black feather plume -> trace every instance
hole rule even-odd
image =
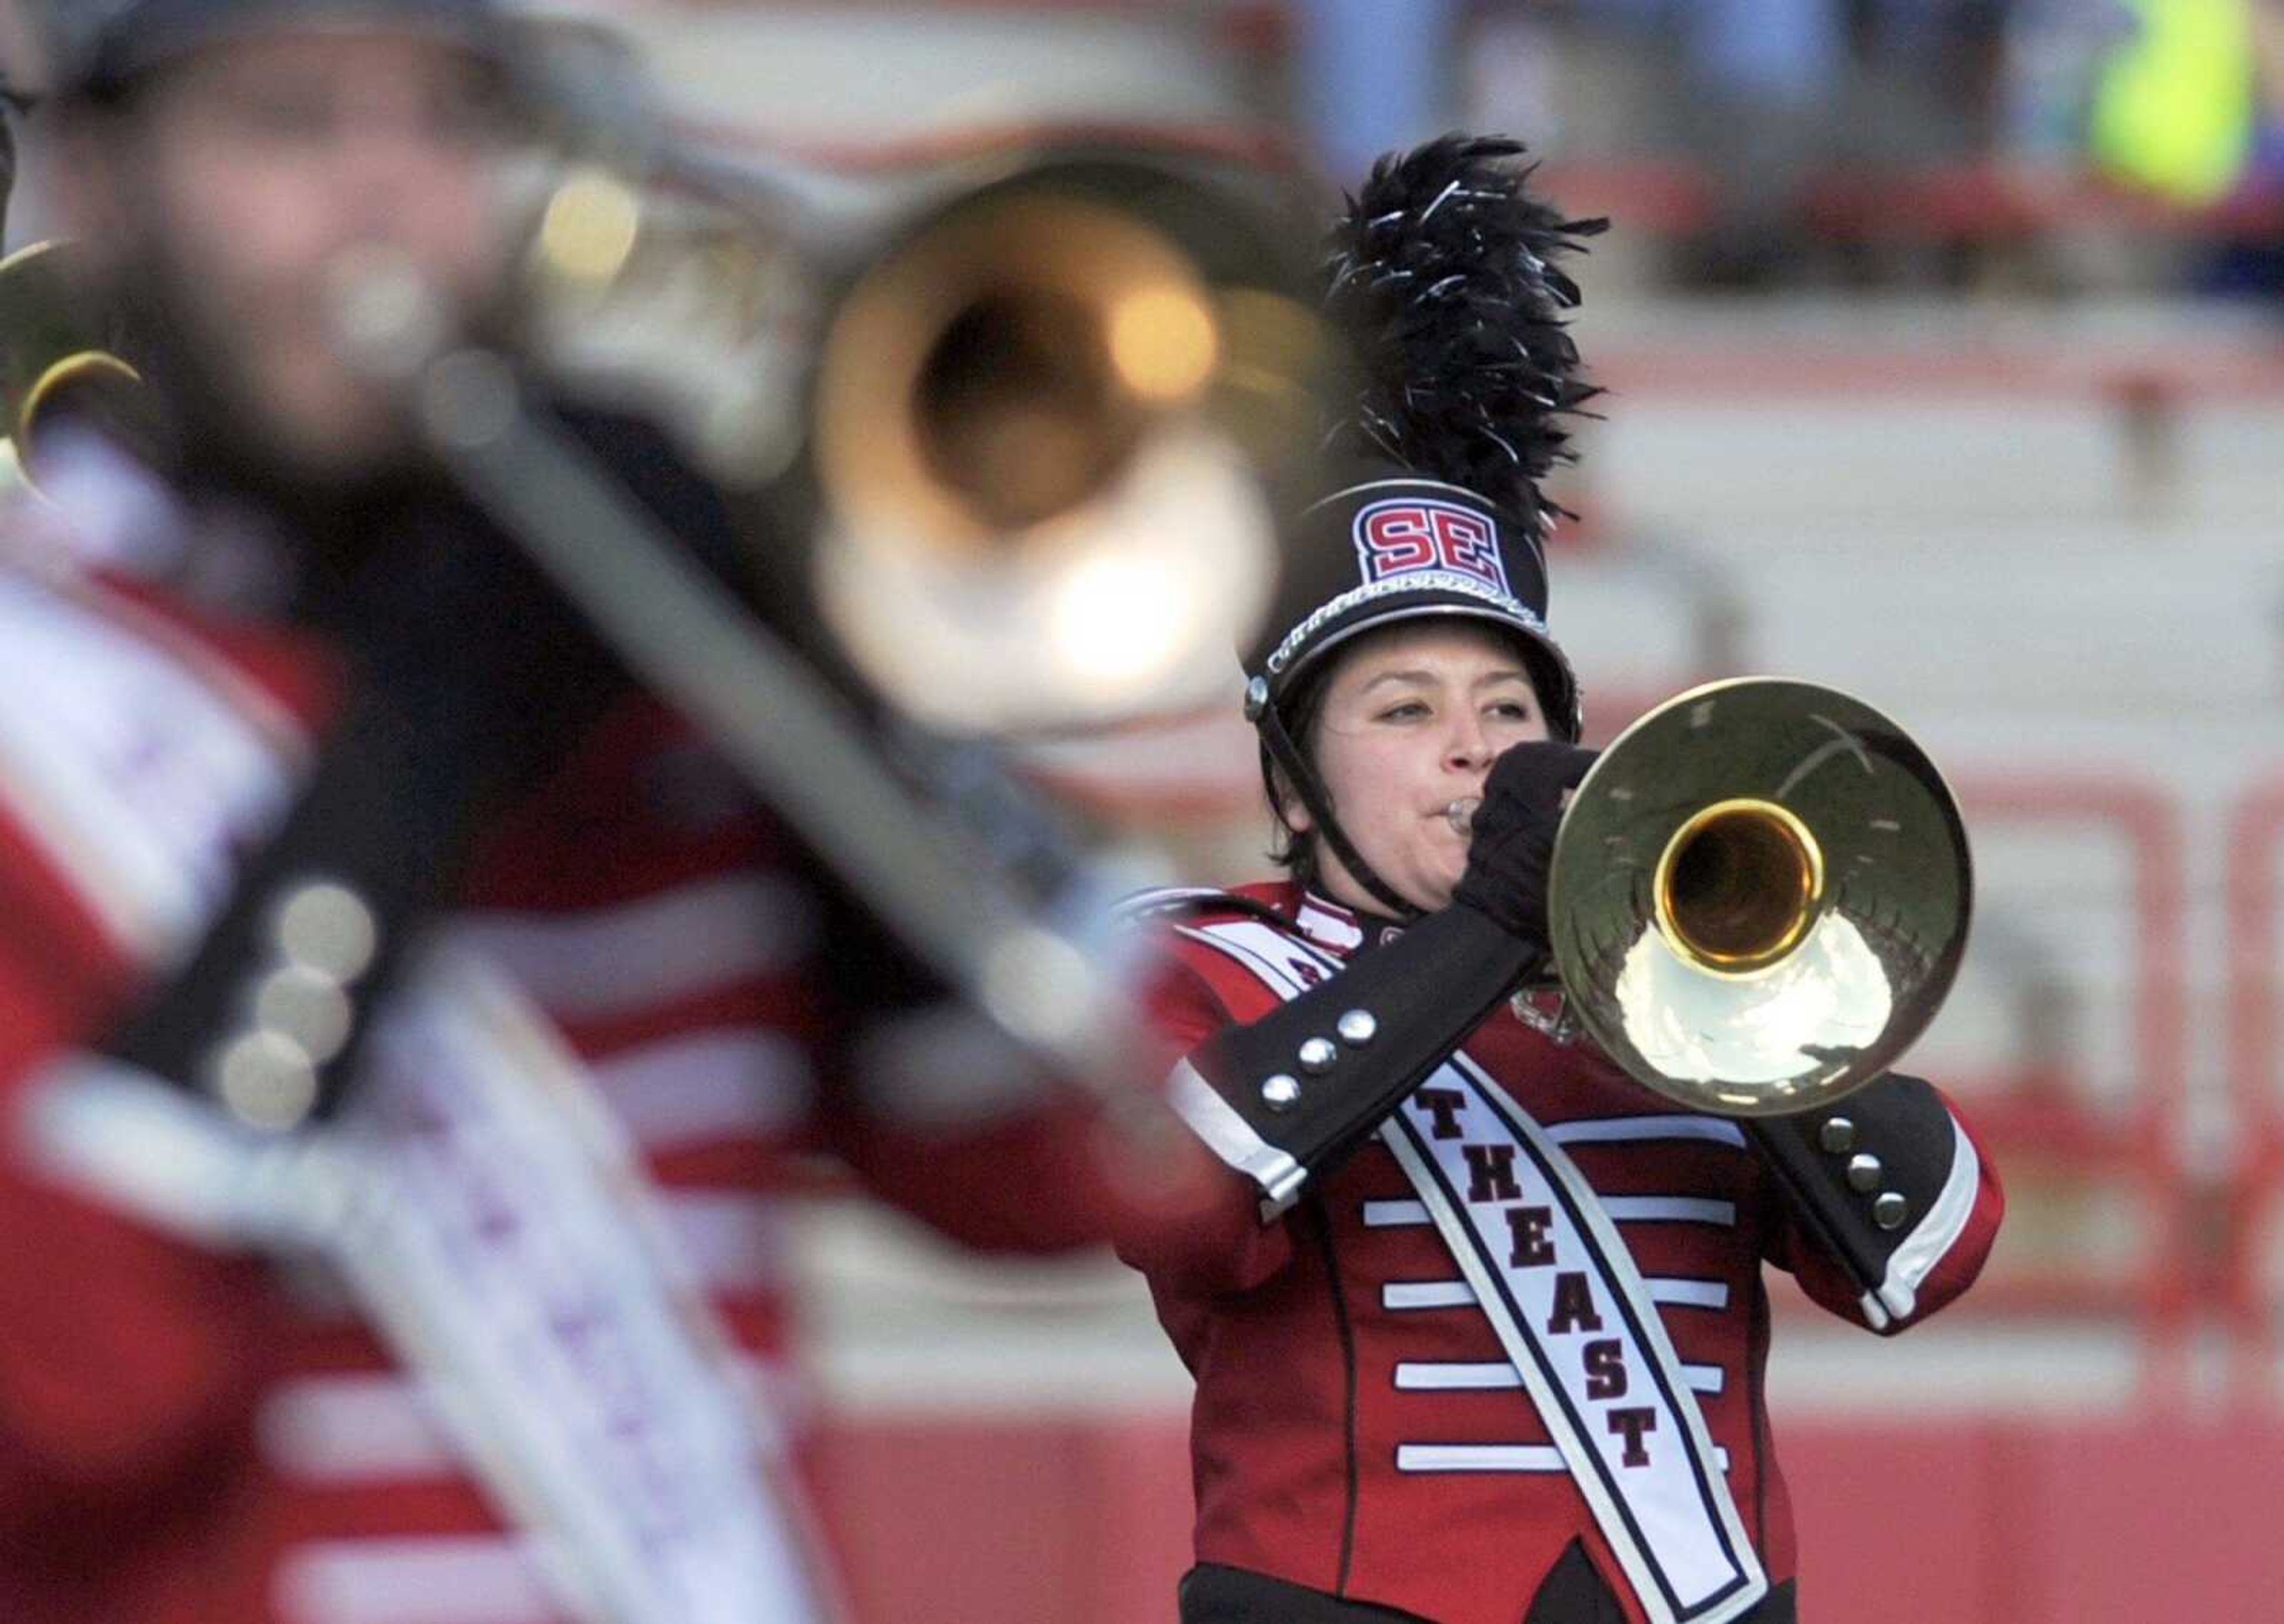
[[[1454,135],[1381,160],[1329,238],[1327,311],[1358,349],[1361,383],[1353,418],[1334,428],[1334,448],[1372,452],[1494,501],[1541,531],[1555,508],[1538,489],[1549,468],[1571,456],[1561,420],[1600,392],[1582,379],[1578,354],[1561,317],[1580,302],[1577,285],[1553,262],[1607,228],[1606,219],[1572,221],[1525,189],[1533,168],[1518,141]]]

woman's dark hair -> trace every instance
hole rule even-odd
[[[1303,888],[1315,886],[1318,878],[1316,831],[1295,829],[1287,809],[1294,793],[1265,749],[1259,755],[1264,791],[1274,823],[1268,857]],[[1287,733],[1312,772],[1316,769],[1315,733],[1329,688],[1330,673],[1340,662],[1337,658],[1321,662],[1280,707]]]

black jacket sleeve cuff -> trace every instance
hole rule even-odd
[[[1888,1073],[1832,1105],[1787,1116],[1750,1120],[1744,1126],[1810,1236],[1850,1272],[1862,1291],[1864,1316],[1875,1331],[1897,1328],[1916,1311],[1918,1287],[1964,1230],[1975,1205],[1980,1158],[1937,1090],[1924,1080]]]

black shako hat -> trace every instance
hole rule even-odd
[[[62,92],[96,101],[116,98],[147,73],[195,50],[284,26],[326,27],[382,24],[435,35],[509,67],[512,61],[512,30],[505,9],[497,0],[71,0],[59,10]]]
[[[1294,526],[1283,578],[1263,636],[1245,655],[1247,716],[1258,730],[1272,804],[1287,786],[1308,810],[1315,831],[1361,886],[1400,918],[1417,911],[1357,855],[1299,741],[1301,700],[1318,685],[1334,651],[1365,632],[1430,615],[1467,619],[1505,631],[1525,656],[1553,736],[1575,742],[1584,728],[1578,683],[1548,629],[1545,536],[1561,511],[1541,493],[1540,480],[1571,452],[1563,420],[1600,392],[1584,381],[1565,316],[1580,301],[1577,285],[1553,262],[1607,226],[1605,220],[1570,221],[1526,188],[1532,169],[1513,140],[1452,136],[1381,159],[1327,237],[1326,312],[1357,355],[1357,396],[1327,435],[1333,487]]]
[[[1355,469],[1357,480],[1311,504],[1295,525],[1293,549],[1265,636],[1247,656],[1248,717],[1257,722],[1263,707],[1284,707],[1333,652],[1360,634],[1404,621],[1439,616],[1484,622],[1512,636],[1522,649],[1553,734],[1575,741],[1581,729],[1578,685],[1568,659],[1546,629],[1548,584],[1543,550],[1533,527],[1462,487],[1385,465]]]

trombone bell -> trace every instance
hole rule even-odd
[[[1324,378],[1335,355],[1306,294],[1307,277],[1276,250],[1271,215],[1223,189],[1144,162],[1050,162],[964,197],[905,235],[861,276],[841,303],[822,350],[815,388],[814,458],[823,521],[812,567],[819,602],[844,647],[874,685],[931,722],[958,730],[1066,727],[1196,704],[1221,690],[1230,646],[1242,643],[1274,582],[1278,511],[1313,461]]]
[[[1670,840],[1659,860],[1653,892],[1657,927],[1679,956],[1712,974],[1745,974],[1774,964],[1798,945],[1814,917],[1824,886],[1823,855],[1813,834],[1799,817],[1777,802],[1748,797],[1718,802],[1693,816]]]
[[[797,543],[818,618],[855,673],[900,709],[950,731],[1056,730],[1211,703],[1225,688],[1229,648],[1246,643],[1272,589],[1280,553],[1277,519],[1313,487],[1324,406],[1344,355],[1318,311],[1312,221],[1267,176],[1218,160],[1087,143],[1083,148],[998,152],[968,171],[929,175],[921,193],[873,219],[769,177],[700,163],[679,172],[695,196],[656,199],[596,170],[574,171],[547,200],[530,255],[551,346],[577,373],[642,390],[725,484],[755,494],[770,533]]]
[[[1157,414],[1192,405],[1215,372],[1219,329],[1205,291],[1169,241],[1093,199],[1025,198],[958,216],[905,245],[861,281],[835,323],[818,387],[818,445],[825,486],[851,523],[901,526],[924,544],[991,547],[1082,505],[1101,490],[1132,455]]]
[[[1949,790],[1926,754],[1878,711],[1832,690],[1789,681],[1748,678],[1684,693],[1637,722],[1605,753],[1575,794],[1557,839],[1549,886],[1553,952],[1568,1015],[1644,1086],[1693,1109],[1735,1116],[1776,1115],[1824,1105],[1877,1075],[1919,1037],[1947,994],[1963,952],[1971,905],[1971,865],[1962,822]]]

